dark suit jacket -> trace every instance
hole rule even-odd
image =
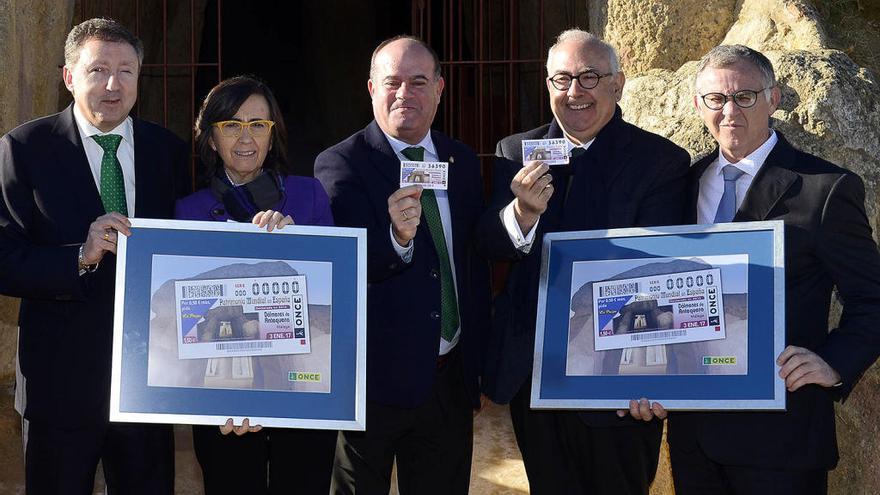
[[[321,153],[315,161],[315,174],[327,191],[336,225],[367,228],[368,281],[367,298],[367,397],[370,401],[399,407],[416,407],[429,399],[435,377],[440,338],[440,293],[439,262],[427,224],[423,221],[418,228],[411,263],[403,263],[391,244],[388,198],[399,186],[400,162],[375,120],[363,130]],[[461,335],[457,346],[461,353],[469,396],[476,406],[479,396],[478,378],[481,374],[484,334],[488,325],[490,292],[487,262],[475,254],[473,243],[478,218],[483,209],[482,183],[478,160],[472,149],[433,130],[432,137],[441,161],[450,161],[448,194],[452,220],[452,242],[461,326]]]
[[[31,420],[52,421],[55,426],[93,424],[108,421],[115,266],[115,256],[105,255],[96,272],[79,276],[77,261],[79,245],[85,242],[89,224],[105,212],[84,151],[71,106],[59,113],[23,124],[0,138],[0,294],[21,298],[19,357],[26,384],[27,401],[25,417]],[[164,128],[133,118],[135,150],[136,217],[171,218],[175,199],[190,188],[187,151],[183,142]]]
[[[719,463],[782,469],[831,469],[837,462],[833,400],[845,398],[861,375],[880,354],[880,257],[864,208],[864,186],[858,175],[793,148],[777,130],[778,141],[752,183],[734,221],[783,220],[785,225],[786,303],[786,344],[809,348],[841,374],[843,386],[828,389],[811,384],[787,395],[786,412],[698,413],[674,413],[669,415],[669,442],[680,435],[697,435],[706,454]],[[695,223],[700,178],[718,154],[718,150],[693,165],[690,176],[690,222]],[[840,327],[828,331],[829,308],[832,290],[836,286],[843,305]]]
[[[500,219],[500,211],[514,199],[510,186],[513,176],[522,166],[521,140],[528,139],[561,138],[563,133],[556,121],[528,132],[507,137],[498,143],[493,178],[493,191],[490,206],[481,221],[479,244],[481,251],[491,259],[512,261],[507,284],[495,301],[495,311],[485,369],[484,392],[495,402],[508,403],[530,377],[532,371],[542,238],[546,232],[681,224],[685,205],[686,176],[690,159],[686,152],[666,139],[623,121],[619,107],[614,117],[599,133],[587,152],[571,161],[570,166],[574,171],[572,188],[566,205],[565,199],[568,180],[564,166],[550,166],[555,192],[539,222],[533,246],[527,256],[515,249]],[[598,412],[584,415],[591,423],[622,424],[613,412]],[[589,194],[579,193],[577,177],[584,174],[592,184]],[[584,218],[567,221],[563,216],[573,211],[583,211]]]

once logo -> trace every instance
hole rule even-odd
[[[288,381],[311,382],[321,382],[321,373],[305,372],[289,371],[288,376]]]
[[[736,365],[737,361],[736,356],[702,356],[702,363],[704,366],[719,365]]]

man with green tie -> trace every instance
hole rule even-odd
[[[482,367],[483,333],[489,324],[489,265],[475,254],[472,241],[483,203],[479,162],[473,150],[431,129],[444,85],[437,56],[429,46],[417,38],[402,36],[385,41],[374,50],[367,84],[375,119],[366,128],[317,156],[314,172],[328,192],[336,225],[368,229],[367,397],[366,432],[344,432],[339,438],[332,493],[388,494],[393,464],[396,460],[401,494],[465,494],[468,490],[471,463],[473,410],[479,408],[479,378]],[[432,190],[416,185],[400,188],[401,161],[448,162],[448,190]]]
[[[75,102],[61,112],[23,124],[0,138],[0,274],[0,293],[21,298],[19,356],[22,375],[17,387],[24,392],[24,419],[26,486],[28,493],[92,493],[97,463],[101,461],[110,493],[173,494],[173,438],[169,426],[109,424],[109,398],[116,245],[118,235],[130,235],[128,217],[172,218],[174,201],[190,189],[186,147],[182,141],[164,128],[128,116],[137,98],[137,81],[144,54],[141,42],[117,22],[107,19],[92,19],[75,26],[69,34],[64,49],[63,79]]]

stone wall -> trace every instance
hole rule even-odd
[[[880,0],[827,0],[823,1],[791,0],[684,1],[672,0],[610,0],[591,2],[591,30],[600,33],[620,50],[628,79],[621,104],[625,119],[669,138],[698,156],[714,148],[714,143],[695,112],[693,104],[693,83],[697,61],[705,50],[694,47],[741,43],[763,51],[774,64],[783,98],[779,109],[773,116],[773,125],[797,146],[860,174],[866,183],[868,217],[877,236],[880,218],[880,89],[877,72],[880,43]],[[846,403],[837,407],[838,431],[841,456],[839,467],[830,474],[830,494],[880,494],[880,461],[872,454],[880,449],[880,430],[874,416],[880,392],[880,366],[875,365],[864,377]],[[655,494],[671,493],[665,480],[651,492]],[[666,480],[662,465],[659,479]]]
[[[62,88],[60,67],[63,63],[63,42],[70,27],[73,11],[73,0],[3,0],[0,4],[0,44],[3,48],[3,55],[0,59],[0,135],[21,123],[36,117],[57,111],[58,96]],[[17,332],[18,300],[0,296],[0,388],[11,385],[14,379],[14,360]]]

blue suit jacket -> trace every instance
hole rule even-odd
[[[411,263],[403,263],[391,244],[388,197],[399,188],[400,162],[375,120],[363,130],[321,153],[315,161],[315,174],[328,193],[335,222],[339,226],[367,228],[368,281],[367,298],[367,397],[370,401],[400,407],[417,407],[429,399],[435,378],[440,338],[440,286],[438,257],[427,225],[424,221],[418,226]],[[474,404],[478,404],[484,331],[488,328],[490,296],[488,263],[474,253],[473,242],[477,221],[483,209],[482,183],[478,159],[473,150],[433,130],[432,137],[441,161],[450,161],[448,193],[452,222],[454,256],[461,327],[459,344],[468,393]]]
[[[115,256],[106,254],[96,272],[79,277],[77,262],[79,245],[85,241],[89,224],[105,213],[78,131],[71,106],[59,113],[23,124],[0,138],[0,293],[21,298],[19,357],[26,384],[27,403],[25,417],[32,420],[52,421],[55,426],[72,426],[105,422],[108,418],[113,310],[115,282]],[[187,148],[181,140],[165,129],[138,119],[133,119],[135,150],[136,218],[171,218],[175,199],[188,191],[190,186]]]

